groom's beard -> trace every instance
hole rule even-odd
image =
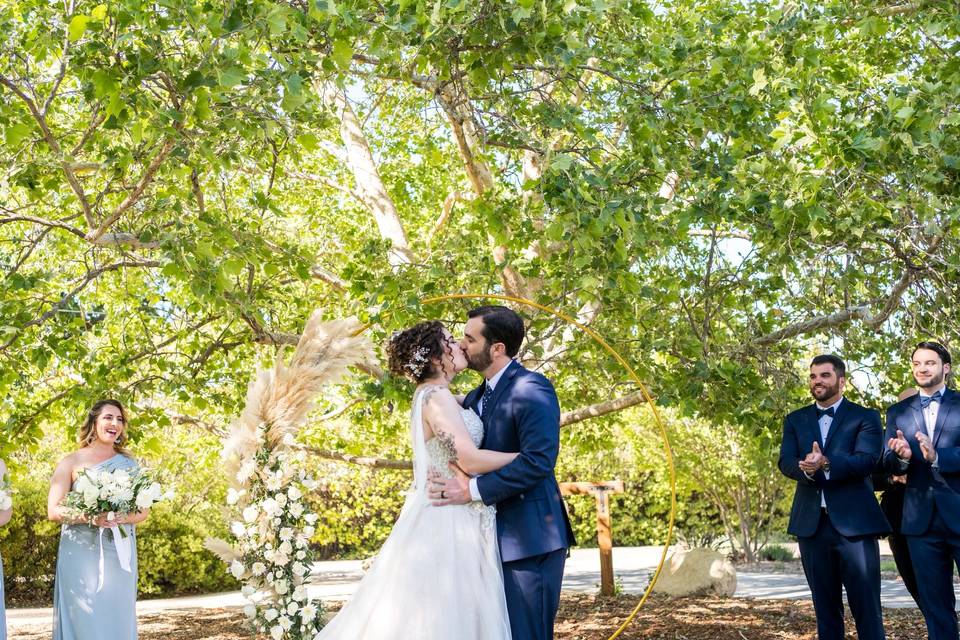
[[[483,351],[476,355],[467,354],[468,369],[469,368],[476,371],[481,372],[488,368],[492,363],[493,359],[490,353],[490,346],[488,344]]]
[[[823,401],[828,399],[839,393],[840,389],[839,381],[833,385],[823,385],[819,384],[810,390],[813,397],[818,401]]]
[[[922,389],[927,389],[939,386],[944,380],[944,375],[942,372],[938,375],[931,376],[929,380],[922,384],[915,376],[915,380],[918,386]]]

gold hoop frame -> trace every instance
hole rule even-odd
[[[651,409],[662,439],[667,459],[670,479],[671,500],[668,530],[660,560],[649,585],[637,605],[627,618],[608,640],[614,640],[620,636],[634,618],[651,593],[664,566],[673,532],[676,512],[676,476],[673,456],[666,429],[653,400],[645,386],[637,374],[622,355],[612,347],[597,333],[568,315],[556,310],[527,299],[510,296],[493,294],[452,294],[422,299],[420,303],[425,305],[455,300],[471,300],[484,299],[511,302],[533,308],[550,314],[581,330],[601,346],[614,357],[638,386]]]

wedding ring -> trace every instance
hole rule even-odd
[[[446,499],[445,490],[441,490],[440,495],[441,499]]]

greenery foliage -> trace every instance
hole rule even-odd
[[[813,351],[836,350],[851,363],[859,386],[850,396],[877,407],[909,383],[906,349],[920,337],[954,342],[960,272],[960,8],[950,0],[910,2],[678,0],[653,4],[643,1],[234,0],[224,3],[124,0],[0,0],[0,398],[0,450],[21,493],[16,522],[0,535],[17,540],[23,526],[50,535],[38,513],[42,482],[29,474],[45,439],[69,435],[93,399],[116,394],[133,408],[135,448],[186,487],[183,522],[152,526],[212,527],[221,485],[214,481],[219,434],[241,407],[250,373],[291,342],[314,307],[333,317],[358,315],[376,341],[424,316],[459,321],[471,301],[424,305],[422,297],[451,292],[519,295],[558,307],[612,341],[670,413],[682,486],[679,524],[692,538],[720,528],[751,554],[777,522],[778,497],[789,485],[769,469],[783,414],[804,401],[802,369]],[[617,542],[658,540],[665,532],[663,453],[658,433],[627,417],[565,426],[559,480],[606,479],[618,473],[634,490],[614,501]],[[329,459],[337,454],[404,459],[409,386],[371,371],[325,397],[303,442]],[[610,355],[548,314],[527,310],[530,331],[523,359],[554,379],[565,411],[637,391]],[[402,486],[401,474],[344,469],[331,473],[325,552],[362,555],[384,532]],[[588,507],[572,500],[581,539],[589,539]],[[179,588],[180,578],[156,576],[157,589]],[[716,464],[736,444],[737,468]]]

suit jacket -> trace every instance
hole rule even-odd
[[[933,442],[938,455],[937,468],[924,459],[916,438],[918,432],[926,433],[925,422],[921,411],[919,395],[915,395],[893,405],[888,409],[885,440],[895,437],[897,430],[901,430],[911,447],[912,455],[908,463],[903,463],[893,451],[886,447],[883,458],[884,470],[893,473],[907,473],[907,483],[905,491],[901,532],[905,535],[922,535],[929,529],[935,504],[948,529],[960,534],[960,393],[945,388],[937,418]]]
[[[890,532],[890,527],[875,497],[871,478],[882,453],[882,431],[879,413],[845,399],[838,407],[827,435],[826,442],[822,441],[815,403],[790,413],[785,419],[779,462],[780,472],[797,482],[787,533],[801,537],[813,536],[817,529],[821,511],[821,491],[825,499],[829,519],[838,532],[845,536],[882,535]],[[815,440],[831,464],[829,480],[821,469],[810,480],[799,467],[799,463],[811,450]]]
[[[480,448],[504,452],[520,452],[515,460],[501,469],[478,477],[478,489],[485,504],[497,506],[497,527],[502,562],[508,562],[543,554],[576,544],[554,472],[559,449],[559,403],[552,384],[541,374],[527,370],[516,362],[510,362],[497,384],[488,405],[481,416],[486,431]],[[484,382],[465,397],[464,406],[479,412],[479,404],[486,386]]]

